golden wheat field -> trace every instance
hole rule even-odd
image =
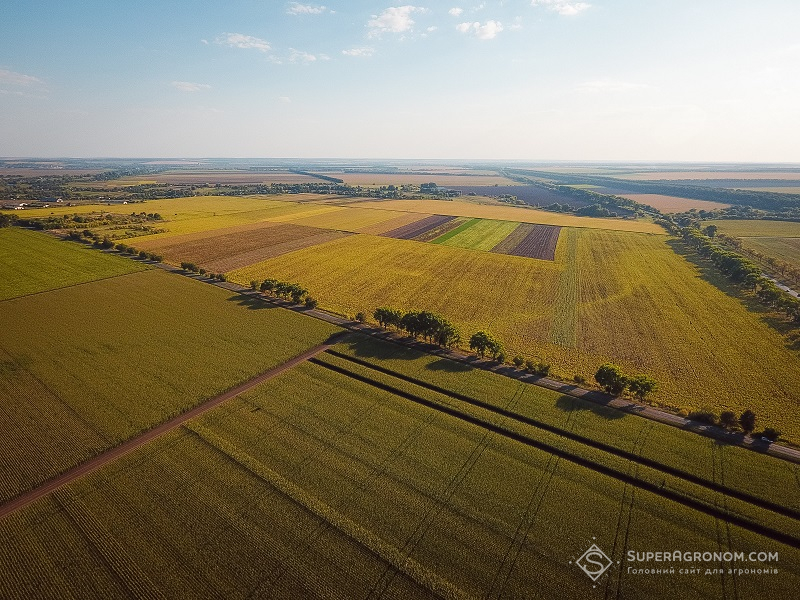
[[[654,399],[659,403],[688,409],[741,410],[752,408],[791,439],[800,439],[797,382],[800,378],[800,358],[786,346],[784,338],[738,301],[704,279],[701,270],[674,252],[667,236],[572,228],[564,231],[559,240],[555,262],[543,261],[364,235],[353,236],[275,258],[229,273],[232,279],[244,284],[254,279],[273,277],[301,282],[327,308],[350,315],[384,305],[439,311],[458,324],[464,337],[479,329],[488,329],[505,342],[510,357],[517,353],[550,361],[558,374],[569,379],[576,373],[590,379],[601,363],[614,360],[630,373],[649,373],[662,383]]]

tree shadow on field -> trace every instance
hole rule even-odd
[[[470,365],[444,358],[440,358],[440,359],[430,363],[425,366],[426,370],[454,373],[460,373],[472,371],[475,367],[470,366]]]
[[[364,359],[395,360],[407,360],[412,361],[419,358],[423,355],[418,352],[387,340],[357,333],[352,333],[349,339],[342,342],[350,351],[353,356]]]
[[[624,417],[626,413],[620,410],[590,401],[565,395],[561,395],[556,402],[556,407],[565,412],[569,412],[588,411],[596,415],[609,420],[616,420]]]
[[[786,347],[792,350],[800,351],[800,330],[784,316],[765,306],[759,302],[755,295],[746,291],[738,285],[732,282],[709,261],[704,259],[680,240],[673,239],[666,242],[675,253],[697,268],[701,278],[725,294],[740,301],[749,312],[756,314],[761,321],[773,329],[786,337]]]
[[[255,296],[234,293],[226,299],[228,300],[226,301],[235,303],[240,306],[253,310],[275,309],[280,307],[263,300]]]

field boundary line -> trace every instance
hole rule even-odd
[[[34,488],[0,505],[0,520],[39,499],[108,464],[204,413],[270,379],[310,359],[340,341],[347,333],[339,332],[332,335],[327,341],[263,372],[223,393],[219,394],[176,416],[169,419],[154,427],[67,470]]]
[[[325,351],[325,353],[432,391],[469,404],[506,418],[564,437],[568,439],[631,461],[703,487],[712,491],[724,494],[766,510],[774,512],[800,521],[800,512],[762,498],[720,484],[642,456],[634,452],[624,450],[582,435],[488,403],[391,370],[339,352],[331,348]],[[646,421],[644,426],[653,425],[655,421]],[[318,363],[319,359],[315,358],[312,362]]]
[[[228,457],[259,479],[271,486],[300,506],[400,571],[420,585],[442,598],[455,600],[471,598],[463,590],[410,557],[407,553],[382,539],[377,535],[328,505],[242,450],[232,443],[199,424],[191,424],[186,427],[209,445]]]
[[[23,298],[25,298],[55,292],[61,290],[73,288],[113,279],[135,275],[152,270],[152,266],[148,265],[142,270],[101,277],[87,281],[75,283],[59,287],[34,292],[0,300],[0,304]]]
[[[653,493],[664,498],[698,511],[734,524],[755,533],[796,548],[800,549],[800,538],[758,523],[734,513],[726,512],[705,502],[643,480],[631,475],[560,448],[497,424],[491,423],[450,406],[446,406],[352,372],[337,366],[312,358],[310,362],[374,387],[484,429],[497,433],[506,438],[543,451],[583,467]]]

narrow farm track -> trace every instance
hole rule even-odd
[[[37,500],[102,467],[182,425],[186,422],[249,390],[258,385],[273,378],[327,350],[340,341],[348,334],[337,333],[326,341],[281,364],[271,368],[249,380],[182,413],[139,435],[68,470],[37,487],[30,490],[15,498],[0,505],[0,519],[26,507]]]

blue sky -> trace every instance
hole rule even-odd
[[[311,3],[255,0],[212,2],[162,0],[133,2],[4,0],[0,13],[0,156],[143,156],[423,158],[800,162],[800,35],[800,3],[796,0],[524,0],[449,2],[417,0],[412,4],[360,0]]]

